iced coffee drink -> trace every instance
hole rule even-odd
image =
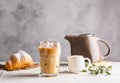
[[[39,49],[40,55],[40,63],[41,75],[46,76],[54,76],[58,74],[59,72],[60,57],[61,52],[61,48],[60,43],[51,41],[46,41],[48,42],[43,41],[41,42],[40,43]]]

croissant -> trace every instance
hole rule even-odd
[[[12,70],[21,69],[27,67],[32,66],[34,63],[31,56],[25,52],[21,50],[18,51],[18,52],[10,56],[9,60],[6,62],[5,66],[6,70],[11,71]]]

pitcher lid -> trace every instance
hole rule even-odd
[[[81,34],[78,36],[94,36],[94,34],[89,33],[87,34]]]

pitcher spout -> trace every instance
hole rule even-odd
[[[78,36],[72,35],[66,35],[64,38],[70,42],[75,39],[79,37]]]

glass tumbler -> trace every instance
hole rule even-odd
[[[39,46],[40,58],[40,69],[41,73],[39,73],[43,76],[54,76],[58,75],[59,71],[60,62],[61,48],[61,44],[59,42],[51,41],[41,41]]]

